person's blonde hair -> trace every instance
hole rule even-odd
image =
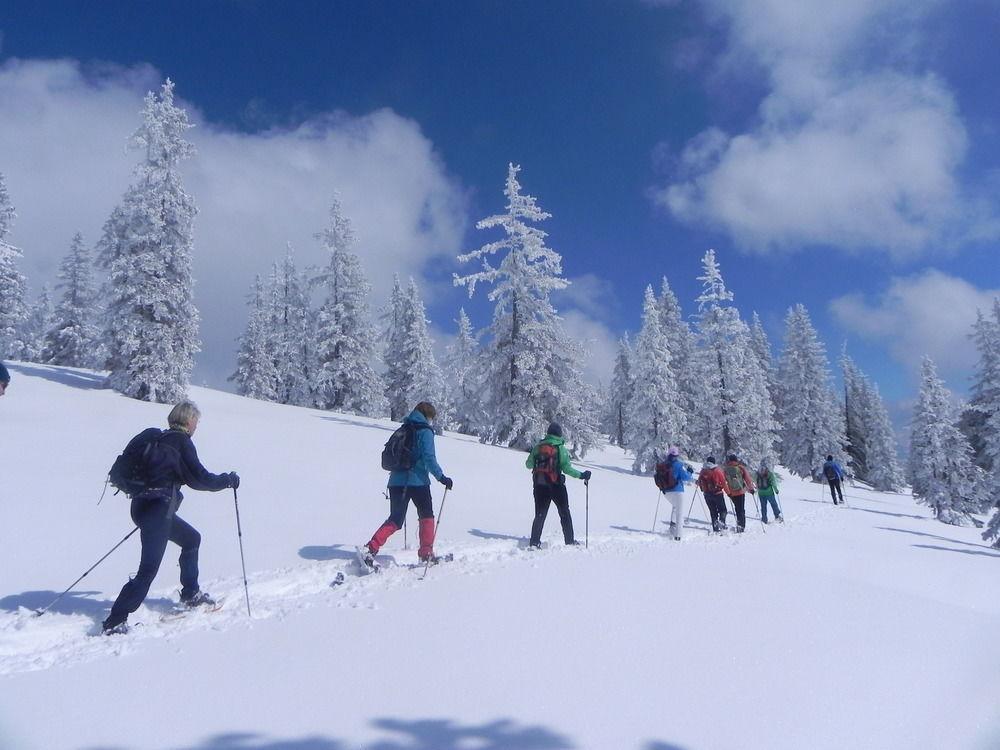
[[[172,408],[167,419],[169,428],[178,428],[186,430],[192,420],[200,419],[201,414],[199,409],[193,401],[186,400],[179,403]]]

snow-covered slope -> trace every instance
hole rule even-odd
[[[782,497],[788,523],[764,528],[754,520],[741,538],[707,535],[699,502],[683,543],[650,533],[657,496],[651,480],[629,475],[629,459],[611,447],[581,462],[594,471],[589,500],[589,549],[563,548],[554,508],[546,525],[547,550],[523,551],[533,512],[524,455],[451,435],[438,439],[438,458],[456,484],[442,508],[438,552],[455,552],[456,562],[432,568],[426,580],[404,565],[415,561],[413,511],[408,551],[399,532],[383,551],[400,565],[361,579],[351,562],[353,546],[366,540],[388,511],[378,456],[390,423],[263,403],[200,388],[192,391],[204,414],[195,441],[210,471],[239,470],[243,481],[239,498],[253,617],[246,613],[232,493],[188,493],[180,514],[202,531],[202,585],[225,600],[221,611],[163,623],[159,615],[177,596],[176,548],[170,549],[146,604],[130,620],[142,624],[125,637],[93,637],[100,621],[138,560],[138,538],[132,537],[47,615],[31,617],[131,530],[126,501],[110,494],[97,506],[107,468],[126,440],[143,427],[164,424],[167,408],[133,401],[99,388],[99,378],[84,371],[15,364],[13,385],[0,402],[4,437],[0,468],[0,747],[33,750],[135,748],[183,750],[468,750],[790,748],[1000,748],[1000,554],[984,545],[974,530],[939,525],[908,497],[848,488],[849,508],[834,508],[820,486],[788,479]],[[569,487],[579,538],[585,537],[585,487],[575,480]],[[347,575],[343,586],[330,587],[338,571]]]

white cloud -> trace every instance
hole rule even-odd
[[[656,200],[683,221],[707,224],[729,233],[740,246],[761,251],[830,244],[846,248],[883,247],[898,255],[914,254],[934,245],[996,232],[992,208],[967,197],[958,175],[967,151],[967,132],[947,84],[932,74],[912,72],[912,59],[919,56],[920,23],[937,0],[845,0],[835,3],[804,3],[799,0],[703,0],[709,11],[728,25],[731,47],[722,65],[730,71],[755,71],[765,78],[769,93],[760,104],[757,121],[749,131],[733,135],[711,127],[690,141],[680,153],[671,183],[653,193]]]
[[[915,374],[918,370],[922,356],[929,355],[934,359],[941,373],[954,376],[965,375],[974,367],[978,355],[969,337],[978,309],[987,314],[1000,290],[980,289],[966,281],[935,270],[929,270],[917,276],[891,279],[887,290],[874,302],[868,302],[859,294],[844,295],[830,303],[830,310],[840,323],[863,338],[885,344],[891,356]]]
[[[581,364],[585,380],[595,385],[602,383],[606,386],[610,381],[617,352],[618,337],[607,326],[577,309],[561,313],[567,334],[570,338],[583,345],[587,352],[584,360]]]
[[[383,109],[358,118],[335,112],[316,117],[296,127],[246,134],[208,123],[196,109],[186,104],[195,127],[190,135],[199,153],[184,166],[185,184],[200,209],[195,226],[196,301],[201,311],[204,348],[194,377],[217,384],[234,366],[235,339],[246,323],[245,297],[256,273],[265,274],[291,240],[300,266],[322,263],[325,255],[312,235],[324,227],[334,191],[340,191],[343,207],[354,223],[365,267],[380,299],[388,293],[393,273],[420,278],[424,265],[432,259],[458,254],[466,222],[465,196],[415,122]],[[9,61],[0,66],[0,165],[19,215],[11,239],[25,250],[25,270],[34,289],[52,278],[73,233],[80,229],[91,244],[97,240],[103,223],[128,186],[137,156],[126,152],[125,141],[138,125],[142,95],[160,84],[162,75],[149,66],[85,68],[71,60]],[[176,81],[179,98],[185,93],[183,80]]]

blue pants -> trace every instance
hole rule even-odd
[[[417,510],[419,519],[430,518],[434,517],[431,493],[429,485],[417,485],[413,486],[392,486],[388,487],[390,498],[390,514],[387,521],[392,523],[398,528],[402,528],[403,526],[409,502],[412,501]]]
[[[199,592],[198,575],[198,557],[201,537],[198,531],[173,513],[170,498],[133,499],[130,511],[132,519],[140,529],[141,549],[140,563],[136,575],[124,585],[111,610],[112,619],[123,618],[138,609],[144,600],[160,566],[169,540],[182,547],[179,560],[182,589],[181,598],[187,598]]]
[[[776,495],[766,495],[762,493],[759,493],[761,512],[761,516],[764,523],[768,522],[767,514],[768,508],[768,503],[770,502],[772,508],[776,519],[781,517],[781,511],[777,501]]]

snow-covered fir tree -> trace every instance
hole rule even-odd
[[[846,441],[845,450],[849,457],[849,465],[853,476],[866,482],[869,469],[867,434],[863,421],[865,405],[865,384],[863,376],[851,358],[846,354],[846,345],[840,361],[844,386],[844,421]]]
[[[846,465],[843,420],[832,391],[829,361],[805,307],[800,304],[789,309],[785,321],[784,347],[778,363],[779,407],[778,421],[781,425],[781,462],[798,476],[818,478],[827,455],[832,455],[842,465]]]
[[[0,172],[0,358],[20,358],[24,352],[24,342],[21,335],[28,315],[25,298],[26,290],[26,279],[17,269],[17,262],[22,256],[22,251],[9,243],[7,239],[16,215],[7,190],[4,176]]]
[[[645,293],[642,327],[637,338],[631,365],[634,388],[627,405],[627,421],[626,445],[634,456],[633,471],[637,473],[652,470],[660,453],[671,444],[684,445],[687,441],[681,430],[684,417],[680,396],[672,366],[668,339],[661,325],[661,311],[652,288],[648,286]]]
[[[985,511],[993,501],[984,478],[986,473],[972,462],[972,447],[958,428],[956,411],[949,392],[937,374],[936,365],[926,356],[922,362],[920,390],[911,425],[909,468],[914,497],[933,509],[938,520],[953,525],[973,525],[972,514]]]
[[[42,362],[46,333],[54,324],[54,312],[52,307],[50,290],[48,285],[44,283],[24,325],[22,334],[23,348],[22,359],[33,362]]]
[[[978,310],[971,337],[975,344],[978,354],[968,406],[962,413],[961,426],[973,447],[975,463],[996,478],[995,490],[1000,491],[1000,472],[994,471],[995,459],[1000,459],[1000,390],[1000,299],[995,299],[989,315]]]
[[[751,347],[756,357],[758,365],[765,374],[769,394],[776,414],[777,412],[777,396],[779,389],[777,385],[777,374],[773,359],[772,347],[757,311],[752,314],[751,337]]]
[[[698,452],[726,455],[734,452],[748,465],[755,466],[761,460],[773,455],[779,427],[767,386],[766,375],[759,366],[752,344],[750,330],[732,303],[733,295],[726,287],[713,250],[709,250],[703,258],[702,292],[698,299],[697,329],[701,353],[691,365],[704,391],[692,406],[690,425],[691,449]]]
[[[144,155],[135,172],[136,179],[108,220],[99,246],[101,263],[109,270],[109,295],[104,343],[107,347],[111,386],[123,394],[143,400],[169,404],[185,396],[196,353],[200,350],[199,317],[193,301],[192,254],[193,239],[192,228],[197,209],[191,196],[184,191],[178,165],[195,153],[192,144],[186,140],[186,132],[191,126],[184,110],[174,105],[174,85],[168,78],[157,95],[150,92],[145,99],[141,125],[133,135],[129,144]]]
[[[850,457],[850,465],[855,476],[881,491],[899,491],[905,484],[905,477],[899,460],[895,434],[886,408],[877,387],[857,366],[845,351],[841,358],[841,363],[845,388],[845,419],[847,442],[846,451]]]
[[[658,300],[661,316],[661,326],[669,347],[671,356],[671,367],[679,391],[683,416],[681,432],[689,436],[690,430],[690,415],[694,412],[695,404],[704,399],[709,391],[698,367],[697,339],[690,325],[684,318],[681,306],[670,286],[667,278],[663,277],[661,283],[661,292]]]
[[[382,379],[373,367],[377,357],[377,333],[370,316],[368,298],[371,288],[363,272],[359,257],[353,251],[355,238],[349,219],[343,213],[339,198],[335,198],[329,211],[330,219],[328,227],[315,235],[329,252],[329,262],[312,281],[327,292],[317,317],[317,337],[319,372],[317,380],[320,402],[324,408],[373,417],[385,415],[387,410]]]
[[[273,293],[266,289],[259,275],[257,275],[248,303],[250,309],[246,329],[240,337],[236,372],[228,378],[237,384],[237,389],[240,394],[251,398],[268,401],[278,401],[281,383],[276,355],[280,348],[275,338],[275,331],[272,327],[272,312],[268,304],[273,298]]]
[[[611,382],[605,404],[603,425],[603,429],[610,437],[611,443],[624,448],[628,447],[627,437],[631,432],[628,419],[630,403],[635,391],[635,379],[632,372],[632,363],[634,359],[634,353],[627,333],[619,340],[617,354]]]
[[[479,345],[470,320],[463,307],[456,322],[458,328],[455,340],[447,349],[445,364],[445,374],[448,391],[448,400],[452,408],[452,429],[465,434],[477,434],[484,422],[484,414],[479,403],[479,384],[476,378],[479,360]]]
[[[597,443],[597,432],[594,389],[583,381],[580,366],[584,356],[583,348],[569,339],[549,298],[552,292],[565,288],[569,282],[562,277],[561,256],[545,245],[546,232],[532,225],[551,216],[537,206],[535,197],[523,194],[517,178],[520,167],[510,164],[505,189],[506,211],[478,221],[477,229],[501,228],[506,236],[458,257],[460,262],[481,261],[481,270],[463,276],[455,275],[454,284],[467,286],[471,297],[478,283],[494,284],[488,298],[495,303],[490,339],[482,359],[482,403],[486,416],[482,440],[525,449],[540,437],[550,419],[561,422],[568,442],[583,452]],[[491,258],[498,253],[503,254],[497,266],[491,265]]]
[[[383,355],[385,370],[383,375],[390,418],[394,421],[400,421],[406,417],[412,407],[408,385],[408,375],[403,354],[409,329],[409,320],[406,295],[397,274],[393,276],[393,286],[387,308],[383,318],[385,325],[385,341]]]
[[[53,325],[46,333],[42,358],[44,362],[56,365],[76,367],[100,367],[103,363],[99,348],[100,330],[97,324],[97,308],[98,302],[93,270],[93,260],[90,252],[84,242],[82,234],[77,232],[72,239],[69,251],[60,265],[58,289],[63,291],[55,311]]]
[[[273,352],[275,357],[277,382],[276,399],[279,403],[303,406],[317,406],[317,396],[315,385],[317,370],[314,320],[309,307],[308,281],[295,265],[293,248],[289,242],[284,260],[274,265],[270,282],[269,325]]]

